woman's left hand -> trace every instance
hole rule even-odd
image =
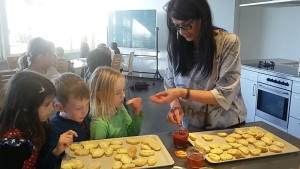
[[[142,108],[142,98],[138,97],[139,98],[134,98],[130,100],[131,104],[130,104],[132,108],[134,115],[135,115],[139,116]]]
[[[181,107],[174,107],[176,108],[172,108],[169,112],[167,116],[167,121],[172,124],[175,125],[181,126],[181,121],[184,115],[184,113]]]
[[[179,88],[175,88],[173,89],[169,89],[163,92],[160,92],[150,97],[149,99],[153,102],[160,104],[168,104],[170,103],[182,95],[183,95],[184,90]]]

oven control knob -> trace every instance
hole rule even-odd
[[[284,83],[285,86],[289,86],[289,83],[287,82]]]
[[[271,79],[269,78],[265,79],[268,81],[271,81]]]
[[[274,83],[279,83],[279,81],[275,80],[274,79]]]

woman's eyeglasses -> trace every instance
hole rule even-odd
[[[180,29],[185,30],[191,30],[193,26],[194,20],[189,21],[191,22],[181,25],[175,25],[171,26],[171,29],[175,30],[180,31]]]

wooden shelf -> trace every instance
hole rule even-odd
[[[261,2],[251,3],[241,4],[238,6],[243,7],[255,7],[253,6],[262,7],[287,7],[296,6],[300,6],[300,0],[272,0],[270,1]]]

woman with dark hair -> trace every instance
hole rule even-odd
[[[29,44],[27,48],[27,52],[20,58],[20,66],[21,66],[20,70],[31,71],[39,74],[51,80],[59,76],[59,74],[57,70],[53,67],[54,63],[56,60],[56,58],[54,54],[55,50],[55,45],[51,42],[44,39],[40,37],[38,37],[30,40]]]
[[[162,92],[150,97],[150,100],[156,103],[170,103],[171,109],[166,120],[173,124],[182,125],[191,131],[225,128],[234,126],[244,122],[246,115],[246,110],[241,93],[240,84],[241,65],[240,56],[240,41],[236,34],[229,33],[224,30],[214,27],[212,23],[212,18],[210,8],[206,0],[170,0],[166,6],[169,35],[167,48],[169,56],[169,63],[165,73],[164,84],[166,91]]]

